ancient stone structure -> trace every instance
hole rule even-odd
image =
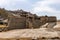
[[[44,28],[43,24],[44,26],[47,22],[49,24],[45,27],[48,28],[53,28],[54,25],[56,25],[56,17],[54,16],[37,16],[36,14],[32,14],[32,13],[21,10],[19,11],[14,13],[13,11],[13,13],[9,13],[8,18],[8,24],[6,28],[4,29],[10,29],[8,30],[15,29],[27,29],[25,28],[29,29],[27,28],[31,29],[34,28],[32,29],[36,28],[40,28],[42,25]],[[52,20],[51,21],[51,19],[52,19]]]
[[[35,14],[31,14],[30,12],[21,11],[21,12],[16,14],[12,13],[9,15],[8,28],[9,29],[19,29],[32,28],[40,28],[40,26],[45,25],[43,24],[49,23],[48,27],[46,28],[52,28],[55,24],[56,26],[56,17],[55,16],[51,17],[52,16],[48,17],[50,16],[40,16],[40,17]],[[51,27],[51,23],[53,22],[53,25]],[[51,19],[52,19],[52,20],[51,21]]]
[[[57,20],[55,16],[41,16],[40,19],[42,20],[39,20],[43,22],[41,23],[47,23],[49,24],[45,27],[47,28],[53,28],[56,24]]]
[[[22,29],[26,28],[26,20],[27,19],[23,18],[12,17],[9,21],[8,25],[8,29]]]

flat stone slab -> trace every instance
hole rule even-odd
[[[46,37],[44,38],[49,38],[60,37],[59,33],[60,33],[60,32],[54,31],[56,30],[45,28],[40,28],[38,29],[18,29],[5,32],[0,32],[0,38],[25,38],[23,37],[28,38],[29,37],[34,39],[39,38]]]

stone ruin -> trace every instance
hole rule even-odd
[[[40,28],[40,27],[45,24],[48,23],[48,26],[46,26],[47,28],[53,28],[54,25],[56,25],[56,21],[57,20],[55,16],[37,16],[36,14],[33,14],[29,12],[22,11],[19,13],[14,14],[14,13],[10,13],[9,16],[8,16],[9,18],[8,18],[8,29],[25,29],[25,28],[31,28],[31,29],[33,28],[34,29],[34,28]],[[53,25],[52,24],[53,24]],[[52,26],[51,25],[52,25]]]
[[[3,29],[7,31],[8,32],[1,32],[0,35],[0,40],[60,40],[60,33],[59,35],[60,32],[57,31],[53,29],[49,29],[52,28],[56,25],[57,20],[55,16],[38,16],[35,14],[33,14],[29,12],[22,11],[19,13],[14,14],[16,13],[10,13],[8,16],[8,26],[5,28]],[[12,30],[13,29],[17,29],[16,30]],[[7,30],[11,30],[11,31],[9,31]],[[4,22],[6,22],[5,20]],[[42,29],[42,27],[43,27],[43,28]],[[37,30],[37,28],[38,28],[38,29]],[[22,30],[19,30],[20,29]],[[7,37],[7,35],[8,35],[8,36]]]

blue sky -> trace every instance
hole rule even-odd
[[[0,0],[0,7],[3,8],[7,9],[8,10],[13,10],[22,9],[26,11],[31,12],[34,14],[36,14],[40,16],[45,15],[52,16],[56,16],[58,20],[59,18],[60,20],[60,0]]]

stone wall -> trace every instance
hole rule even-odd
[[[52,16],[48,17],[49,16],[44,17],[46,16],[39,16],[41,17],[37,16],[36,17],[32,15],[33,16],[29,16],[30,14],[28,16],[28,12],[26,16],[24,13],[21,17],[21,14],[20,16],[15,14],[10,14],[9,16],[8,29],[11,29],[9,28],[14,29],[19,29],[32,28],[41,28],[39,27],[47,23],[49,23],[51,24],[53,21],[54,25],[52,26],[56,25],[56,17]],[[48,28],[50,26],[49,24]]]
[[[57,22],[57,21],[56,17],[52,16],[51,16],[49,17],[48,18],[48,22]]]
[[[43,24],[39,21],[41,20],[34,20],[33,23],[33,28],[41,28],[39,27]]]
[[[9,19],[8,28],[9,29],[22,29],[26,28],[26,18],[21,18],[23,17],[20,18],[16,17],[12,17]]]

